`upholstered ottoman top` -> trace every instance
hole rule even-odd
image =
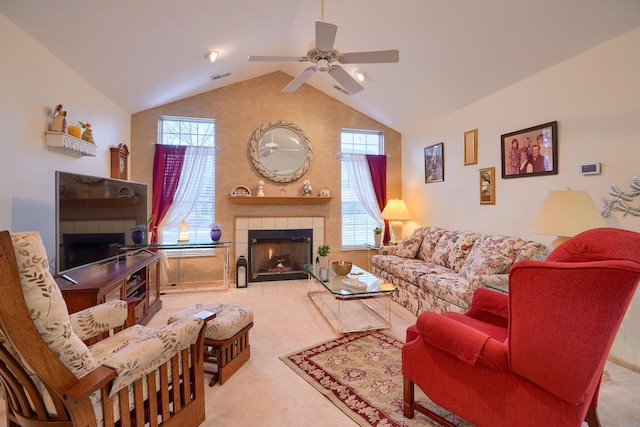
[[[220,341],[227,340],[253,322],[253,312],[250,308],[239,306],[214,303],[198,303],[193,306],[180,311],[174,314],[168,319],[168,323],[172,323],[179,320],[197,313],[204,310],[216,313],[216,317],[206,324],[205,338]]]

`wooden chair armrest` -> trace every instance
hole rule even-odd
[[[137,297],[130,297],[123,300],[128,303],[127,310],[128,308],[127,317],[125,324],[125,328],[130,327],[136,324],[136,316],[135,312],[137,305],[143,301],[143,298]]]
[[[66,391],[65,395],[67,398],[76,399],[87,396],[95,391],[100,389],[113,380],[116,376],[116,371],[109,367],[102,365],[97,368],[78,380],[80,381],[73,387]]]

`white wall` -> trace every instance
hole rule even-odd
[[[403,195],[416,222],[410,226],[433,225],[446,228],[512,235],[550,243],[553,237],[530,233],[527,228],[547,192],[567,188],[588,191],[599,209],[603,206],[600,196],[606,196],[612,183],[629,192],[632,176],[640,176],[640,32],[639,28],[442,118],[429,123],[416,123],[414,128],[403,131]],[[500,140],[502,134],[558,120],[559,174],[554,175],[501,180]],[[613,355],[640,367],[640,292],[637,292],[614,345]],[[424,147],[444,141],[445,182],[424,184],[423,151]],[[479,205],[479,168],[496,166],[496,205]],[[463,133],[478,128],[478,165],[463,166]],[[607,225],[640,232],[640,217],[615,213],[606,219]],[[593,162],[602,162],[602,175],[584,176],[579,173],[579,165]],[[640,208],[640,196],[631,205]]]
[[[100,176],[110,176],[110,147],[123,143],[129,144],[130,132],[130,115],[113,103],[0,13],[0,95],[0,188],[0,230],[22,231],[35,230],[41,233],[50,258],[54,257],[54,171],[61,170]],[[96,157],[74,157],[50,150],[44,143],[44,131],[48,129],[48,112],[61,102],[67,112],[67,124],[78,124],[78,120],[92,124],[94,139],[98,147]]]

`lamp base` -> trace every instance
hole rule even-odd
[[[558,236],[557,238],[552,241],[551,245],[553,249],[557,248],[560,245],[566,241],[570,239],[570,237]]]
[[[399,243],[402,239],[403,225],[402,221],[396,221],[389,221],[390,228],[392,233],[392,236],[391,243],[395,244]]]

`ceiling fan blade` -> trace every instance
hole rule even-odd
[[[343,53],[338,60],[341,63],[357,64],[368,63],[395,63],[399,62],[399,50],[385,50],[383,51],[357,52],[349,53]]]
[[[337,31],[337,25],[321,21],[316,21],[316,34],[315,45],[318,50],[325,52],[329,52],[333,50],[335,40]]]
[[[363,90],[363,87],[341,67],[334,65],[329,69],[328,73],[347,91],[349,95],[351,95]]]
[[[251,55],[246,59],[250,62],[265,62],[276,61],[274,62],[291,61],[304,62],[310,59],[307,57],[302,57],[280,56],[261,56]]]
[[[289,83],[286,87],[282,89],[282,92],[293,92],[297,89],[312,75],[316,72],[316,67],[309,67],[300,74]]]

